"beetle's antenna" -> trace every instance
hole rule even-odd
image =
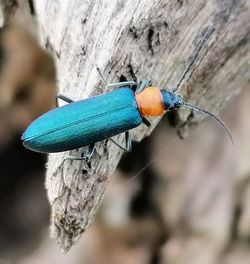
[[[186,102],[183,102],[183,105],[187,107],[197,111],[200,112],[204,113],[210,116],[216,120],[218,122],[219,122],[226,132],[230,139],[232,143],[233,144],[234,144],[234,140],[229,128],[226,125],[220,118],[213,113],[196,105],[191,104]]]
[[[183,74],[178,82],[176,86],[173,90],[173,92],[177,92],[183,80],[184,80],[190,69],[195,62],[201,50],[205,43],[211,35],[213,33],[214,29],[210,24],[207,28],[206,32],[204,36],[205,37],[201,39],[200,43],[199,43],[195,54],[194,55],[194,56],[189,64],[186,68]]]

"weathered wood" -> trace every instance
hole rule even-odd
[[[69,1],[36,0],[36,9],[41,31],[42,44],[53,51],[56,59],[58,74],[58,85],[60,92],[76,100],[107,91],[101,84],[95,66],[100,66],[108,83],[116,82],[125,78],[134,80],[151,79],[156,86],[174,88],[196,52],[198,46],[205,33],[205,29],[209,26],[214,30],[212,35],[205,44],[192,68],[181,86],[181,93],[190,101],[217,112],[249,81],[250,40],[249,1],[245,0],[233,1],[206,1],[202,0],[192,1],[145,1],[118,1],[110,1],[104,0],[84,2],[79,0]],[[88,164],[82,162],[65,160],[67,153],[54,154],[49,156],[46,185],[52,209],[52,219],[51,223],[53,235],[64,250],[68,250],[79,238],[81,234],[91,224],[102,199],[105,188],[120,159],[122,152],[110,142],[102,142],[97,144],[97,156]],[[159,120],[154,120],[152,128],[147,129],[143,126],[133,131],[133,138],[139,140],[151,132]],[[181,120],[185,122],[190,112],[182,111]],[[188,123],[202,119],[196,116],[188,119]],[[122,136],[118,136],[119,140],[123,141]]]

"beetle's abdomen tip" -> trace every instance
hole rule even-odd
[[[26,129],[21,136],[21,140],[24,142],[28,141],[30,138],[33,138],[31,137],[35,135],[31,135],[34,133],[30,133],[30,126],[32,125],[29,125]]]
[[[25,146],[26,141],[27,143],[28,138],[27,133],[27,129],[26,129],[21,136],[21,140],[23,145]]]
[[[30,125],[23,133],[21,137],[22,143],[25,148],[35,151],[39,151],[40,150],[36,149],[36,140],[34,140],[32,139],[36,136],[32,131],[32,129],[30,129]]]
[[[22,143],[25,148],[30,149],[32,148],[30,148],[29,139],[28,141],[29,137],[27,134],[27,131],[25,130],[21,137]]]
[[[25,133],[23,133],[21,137],[21,141],[25,141]]]

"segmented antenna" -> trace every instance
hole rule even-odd
[[[211,35],[213,33],[214,29],[212,25],[209,25],[207,28],[206,32],[203,39],[200,42],[198,46],[195,54],[193,58],[189,64],[186,68],[182,76],[178,82],[176,86],[177,87],[173,89],[174,94],[176,92],[177,92],[182,82],[185,78],[190,69],[196,60],[201,50],[205,43]]]
[[[224,129],[229,137],[232,143],[233,145],[234,143],[233,137],[232,135],[229,128],[226,125],[220,118],[213,113],[196,105],[191,104],[186,102],[183,102],[183,105],[187,107],[197,111],[200,112],[204,113],[210,116],[216,120]]]

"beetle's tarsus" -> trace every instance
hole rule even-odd
[[[95,144],[94,142],[93,144],[89,145],[89,148],[87,152],[84,152],[80,155],[87,160],[91,160],[91,159],[94,155],[96,151]]]
[[[94,142],[93,144],[89,145],[89,147],[87,151],[83,151],[80,155],[69,155],[65,157],[65,159],[74,160],[86,160],[84,161],[89,162],[95,154],[96,150]]]

